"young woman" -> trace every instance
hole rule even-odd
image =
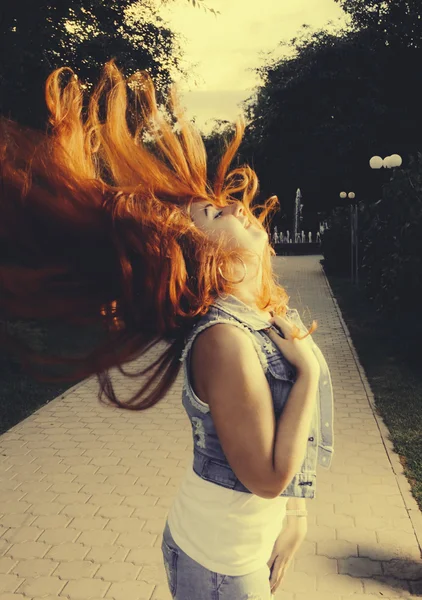
[[[163,536],[162,549],[171,595],[178,600],[268,600],[279,586],[287,568],[306,534],[306,499],[315,497],[316,463],[329,467],[333,447],[331,382],[326,362],[309,334],[297,312],[287,308],[288,296],[276,282],[271,263],[272,250],[264,221],[278,202],[274,196],[262,206],[251,206],[258,189],[256,174],[246,165],[227,172],[242,139],[243,124],[237,124],[234,138],[227,146],[212,183],[207,180],[206,155],[200,135],[185,120],[172,91],[169,112],[158,108],[152,83],[145,73],[134,74],[127,82],[111,60],[86,105],[77,78],[69,68],[53,71],[45,85],[51,125],[47,133],[30,131],[7,119],[1,120],[0,271],[0,318],[56,319],[103,327],[107,338],[82,358],[37,355],[4,326],[0,331],[0,344],[18,353],[27,369],[41,380],[61,380],[45,373],[47,364],[70,364],[74,378],[97,374],[100,382],[99,399],[130,410],[143,410],[161,401],[183,366],[183,404],[193,428],[193,458],[169,513]],[[124,375],[141,377],[157,368],[128,402],[118,400],[108,370],[116,365]],[[163,355],[146,369],[136,374],[124,372],[123,364],[138,358],[162,339],[168,343]],[[143,397],[156,379],[156,388]]]

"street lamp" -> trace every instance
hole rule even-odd
[[[369,160],[369,164],[372,170],[377,170],[383,168],[389,169],[402,166],[402,157],[396,153],[392,155],[388,156],[383,159],[379,156],[374,156]]]
[[[392,154],[394,155],[388,156],[383,159],[379,156],[374,156],[370,159],[369,164],[372,169],[379,169],[383,167],[386,168],[392,168],[401,166],[402,162],[401,156],[397,154]]]
[[[355,199],[355,193],[353,192],[345,193],[347,192],[340,192],[340,198],[343,199],[349,198],[350,202],[350,214],[351,236],[351,282],[358,284],[358,218],[357,203]]]

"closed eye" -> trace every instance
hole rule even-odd
[[[218,211],[214,217],[214,219],[220,216],[221,216],[221,215],[223,211],[221,210],[222,211]]]

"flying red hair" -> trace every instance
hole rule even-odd
[[[0,123],[0,245],[3,255],[0,266],[0,316],[4,319],[47,319],[105,327],[107,339],[82,358],[61,358],[37,354],[4,330],[0,336],[0,344],[17,353],[25,367],[40,381],[63,381],[97,374],[100,384],[99,400],[105,396],[115,405],[136,410],[149,408],[163,397],[178,375],[185,336],[220,294],[231,294],[234,286],[220,275],[219,266],[227,279],[232,279],[235,259],[252,255],[245,249],[227,250],[222,242],[211,241],[191,220],[188,209],[192,202],[206,199],[221,207],[233,202],[242,202],[249,218],[262,227],[279,202],[274,195],[261,206],[250,207],[258,191],[257,175],[248,165],[228,171],[242,140],[244,123],[239,121],[221,159],[213,183],[207,181],[207,160],[203,141],[197,130],[185,120],[173,88],[165,110],[157,105],[153,83],[146,72],[138,72],[126,81],[112,60],[105,65],[102,76],[85,106],[82,87],[71,68],[56,69],[47,79],[45,93],[50,116],[46,133],[24,128],[3,117]],[[276,281],[270,258],[276,254],[269,243],[262,261],[263,283],[257,306],[285,315],[288,295]],[[124,403],[117,399],[108,370],[116,366],[127,376],[138,377],[156,369],[135,395]],[[124,371],[123,364],[138,358],[163,339],[168,345],[157,361],[135,374]],[[51,364],[62,364],[73,367],[70,376],[47,376],[36,368]],[[160,379],[150,394],[144,395],[155,380]]]

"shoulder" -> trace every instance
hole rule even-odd
[[[240,350],[246,345],[248,345],[249,331],[244,325],[234,321],[232,322],[211,321],[206,324],[206,328],[198,332],[197,339],[195,345],[196,350],[208,354],[215,355],[221,353],[229,353],[233,351]],[[249,342],[251,347],[253,342]]]
[[[247,367],[259,362],[256,350],[256,343],[251,332],[244,324],[237,321],[229,322],[214,321],[208,323],[207,328],[198,333],[193,345],[192,359],[194,368],[209,372],[217,370],[229,373],[231,368],[243,371]]]
[[[222,397],[229,384],[239,385],[242,379],[244,380],[246,373],[250,374],[257,369],[261,369],[252,343],[238,327],[228,324],[216,322],[213,326],[209,327],[200,334],[195,341],[192,348],[191,367],[192,385],[197,396],[208,405],[210,394]]]

